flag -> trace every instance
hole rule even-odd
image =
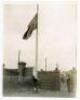
[[[23,39],[27,39],[31,36],[33,31],[36,29],[37,29],[38,25],[38,14],[36,13],[32,20],[30,22],[28,26],[28,28],[26,32],[24,33],[23,38]]]

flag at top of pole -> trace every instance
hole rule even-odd
[[[31,35],[34,30],[37,29],[38,25],[38,15],[37,12],[30,22],[28,26],[28,28],[24,35],[23,34],[23,39],[28,39]]]

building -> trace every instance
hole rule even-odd
[[[60,71],[57,69],[53,70],[55,71],[41,71],[38,73],[38,77],[40,81],[40,86],[42,89],[46,89],[58,91],[60,90]]]

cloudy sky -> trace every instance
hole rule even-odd
[[[45,56],[47,59],[47,69],[51,70],[55,68],[56,63],[60,64],[59,65],[59,68],[63,70],[71,69],[74,65],[75,67],[75,44],[76,24],[75,26],[76,20],[76,4],[73,2],[56,2],[52,3],[40,4],[39,6],[38,17],[39,15],[38,24],[38,32],[39,30],[38,36],[39,40],[38,51],[39,56],[38,63],[38,69],[45,68]],[[4,63],[5,63],[7,68],[17,68],[18,56],[19,49],[21,52],[20,60],[26,62],[28,66],[35,66],[35,41],[36,29],[33,33],[31,37],[27,40],[23,40],[22,37],[24,33],[27,29],[27,26],[37,11],[36,6],[35,4],[13,4],[9,4],[4,5],[4,45]]]

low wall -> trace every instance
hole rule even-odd
[[[57,91],[55,90],[60,90],[60,74],[61,73],[57,72],[53,71],[55,72],[39,72],[38,75],[40,82],[40,87],[43,89],[47,89],[53,90]]]

